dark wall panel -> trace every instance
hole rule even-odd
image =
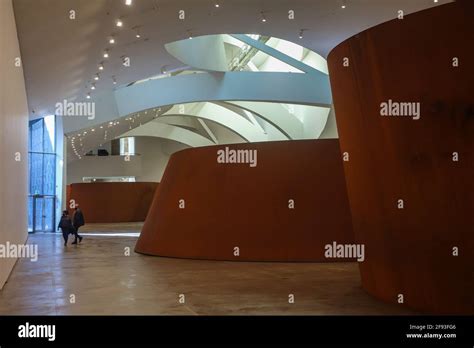
[[[86,223],[105,223],[128,222],[136,222],[145,221],[146,216],[156,189],[159,183],[147,182],[137,182],[133,183],[81,183],[68,185],[67,192],[67,198],[68,206],[71,199],[76,202],[84,212]]]
[[[136,248],[137,252],[154,255],[203,259],[254,261],[342,261],[346,259],[325,259],[324,254],[324,245],[333,241],[340,243],[353,243],[351,221],[338,140],[307,140],[227,145],[232,149],[257,149],[257,166],[252,168],[247,164],[217,164],[217,151],[225,146],[207,147],[183,150],[172,155],[151,207]],[[289,199],[294,199],[295,209],[288,209]],[[183,198],[186,208],[179,209],[179,202]],[[234,247],[239,247],[240,256],[234,256]]]
[[[363,287],[370,293],[384,300],[397,303],[399,294],[403,294],[404,304],[419,310],[437,313],[474,313],[474,44],[474,30],[471,22],[474,17],[474,1],[460,1],[407,16],[402,20],[391,21],[365,31],[342,43],[331,52],[328,60],[341,147],[341,151],[350,153],[350,161],[344,163],[347,186],[356,241],[366,244],[366,260],[360,266]],[[384,117],[380,115],[380,104],[390,99],[397,102],[421,102],[421,117],[418,121],[407,117]],[[398,199],[404,199],[404,209],[397,209]],[[452,67],[453,57],[459,58],[459,67]],[[453,152],[459,152],[459,162],[453,162]],[[453,256],[453,247],[459,247],[459,256]],[[349,67],[343,66],[344,58],[349,58]]]

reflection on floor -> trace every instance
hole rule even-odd
[[[186,260],[146,256],[133,253],[136,237],[116,235],[122,233],[139,232],[140,225],[136,224],[88,225],[82,244],[65,248],[60,234],[36,234],[30,236],[28,243],[39,245],[39,259],[35,263],[23,258],[18,262],[8,282],[0,293],[0,315],[111,314],[131,314],[220,315],[267,314],[280,315],[359,314],[363,315],[392,314],[414,314],[397,306],[384,303],[372,298],[364,292],[360,285],[358,266],[354,263],[334,263],[328,264],[306,263],[263,263]],[[295,300],[293,304],[288,303],[289,294],[294,294]],[[179,294],[185,294],[185,304],[179,302]],[[130,256],[124,255],[127,247],[131,249]],[[101,234],[92,235],[86,232]]]

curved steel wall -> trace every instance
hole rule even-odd
[[[149,182],[112,182],[110,183],[79,183],[67,185],[67,201],[69,206],[72,198],[79,205],[83,212],[85,217],[86,223],[106,223],[129,222],[140,222],[145,220],[155,192],[159,183]]]
[[[225,146],[214,146],[183,150],[172,155],[154,199],[135,250],[140,253],[163,256],[203,259],[249,261],[343,261],[348,259],[325,259],[324,246],[332,242],[353,243],[350,213],[338,140],[328,139],[324,140],[307,140],[228,145],[229,149],[257,149],[257,167],[251,167],[247,164],[228,164],[217,163],[217,151]],[[289,199],[294,199],[295,209],[289,209]],[[234,255],[234,247],[239,247],[239,256]],[[180,200],[184,200],[184,210],[179,207]]]
[[[474,31],[472,27],[473,1],[459,1],[421,12],[371,28],[342,43],[331,52],[328,60],[341,148],[349,153],[350,159],[344,166],[356,240],[366,245],[366,261],[360,264],[363,287],[370,293],[389,302],[399,303],[402,294],[404,304],[420,310],[436,313],[474,313],[474,88]],[[421,102],[421,117],[418,121],[408,117],[381,117],[379,104],[391,100],[397,102]],[[459,58],[459,67],[453,67],[453,57]],[[398,209],[398,199],[403,199],[404,209]],[[459,153],[459,161],[453,161],[453,152]],[[346,56],[349,60],[349,67],[342,65]],[[458,247],[459,255],[453,257],[454,247]]]

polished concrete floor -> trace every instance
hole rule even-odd
[[[38,244],[40,258],[35,263],[23,258],[18,262],[8,282],[0,292],[0,315],[36,315],[133,314],[160,315],[164,314],[183,315],[328,315],[339,314],[371,315],[414,314],[405,309],[376,300],[364,292],[360,285],[358,266],[354,263],[264,263],[187,260],[147,256],[135,254],[133,250],[140,226],[136,224],[124,224],[106,225],[89,225],[84,231],[85,237],[82,244],[65,248],[60,234],[36,234],[29,237],[28,243]],[[288,294],[294,294],[296,301],[292,304],[288,303]],[[179,294],[184,294],[185,304],[179,302]],[[130,256],[124,255],[128,247],[131,251]]]

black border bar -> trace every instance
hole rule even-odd
[[[5,348],[17,346],[47,346],[79,344],[97,345],[126,345],[130,346],[182,344],[269,344],[333,344],[344,345],[365,344],[418,345],[474,346],[474,323],[473,316],[2,316],[0,320],[0,347]],[[27,323],[31,325],[55,325],[55,341],[50,341],[46,338],[19,338],[19,327]],[[456,334],[456,338],[408,338],[407,334],[413,333],[430,334]]]

